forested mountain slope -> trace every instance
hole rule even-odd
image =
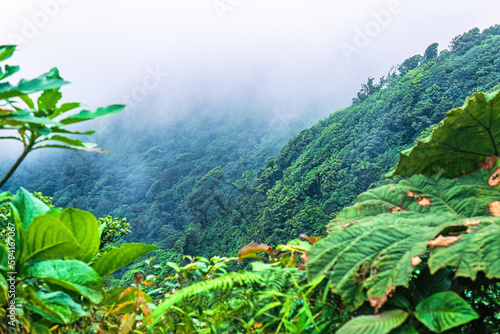
[[[370,77],[349,107],[335,112],[312,127],[301,132],[282,147],[305,123],[272,124],[273,115],[263,112],[249,111],[246,119],[229,107],[226,111],[193,113],[189,121],[181,120],[168,126],[126,124],[124,119],[98,141],[114,154],[94,156],[68,153],[63,159],[47,164],[49,169],[40,169],[36,160],[26,164],[9,186],[13,190],[21,186],[53,196],[56,206],[70,206],[91,211],[97,216],[111,215],[128,218],[134,232],[127,237],[128,241],[154,242],[172,255],[191,254],[208,256],[221,255],[234,255],[241,246],[253,241],[277,245],[305,232],[312,235],[323,234],[325,225],[344,207],[352,203],[357,195],[369,188],[392,181],[382,178],[395,164],[400,151],[412,145],[418,136],[443,119],[447,111],[462,104],[465,98],[478,91],[490,91],[500,88],[500,25],[481,32],[477,28],[457,37],[451,43],[450,50],[444,50],[438,55],[437,44],[431,44],[423,54],[410,57],[377,83]]]
[[[314,121],[292,117],[295,115],[280,114],[269,110],[252,110],[249,106],[228,105],[220,104],[215,111],[202,106],[172,123],[165,123],[161,118],[140,120],[135,115],[125,115],[107,125],[105,131],[96,138],[112,154],[80,154],[76,152],[54,152],[46,157],[39,157],[26,162],[7,185],[13,191],[22,186],[31,191],[41,191],[46,195],[53,196],[54,204],[63,207],[69,206],[90,211],[98,217],[109,215],[129,219],[133,233],[127,237],[132,241],[155,241],[168,250],[183,236],[185,227],[192,221],[192,216],[185,202],[197,180],[217,166],[222,166],[233,180],[240,177],[247,170],[258,170],[269,157],[278,153],[280,148],[298,131]]]
[[[392,181],[383,179],[383,175],[391,170],[397,161],[400,151],[412,145],[418,136],[442,120],[450,109],[461,106],[465,98],[478,91],[491,91],[500,88],[500,25],[481,32],[477,28],[457,37],[451,42],[450,50],[444,50],[437,56],[437,44],[430,45],[423,56],[417,55],[409,58],[376,85],[371,77],[360,91],[350,107],[338,111],[309,129],[303,131],[296,136],[281,150],[279,155],[269,159],[253,180],[242,186],[246,192],[231,209],[237,213],[229,213],[227,209],[211,215],[209,227],[194,223],[188,230],[184,253],[197,253],[202,251],[204,255],[231,254],[244,244],[254,241],[277,245],[304,232],[314,235],[323,234],[325,225],[344,207],[352,203],[357,195],[369,188]]]

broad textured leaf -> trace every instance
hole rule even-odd
[[[24,252],[23,260],[40,260],[59,259],[63,257],[77,255],[83,251],[79,246],[71,230],[55,217],[47,214],[35,218],[26,231],[22,245]]]
[[[75,256],[75,258],[87,263],[91,261],[98,252],[100,243],[99,230],[99,224],[94,216],[88,212],[76,209],[69,208],[62,211],[58,217],[73,234],[79,247],[82,251],[81,253]]]
[[[97,272],[83,262],[76,260],[49,260],[35,263],[27,272],[27,276],[43,279],[47,284],[61,288],[69,291],[73,291],[86,297],[94,303],[99,303],[102,299],[101,293],[99,292],[102,288],[102,280]]]
[[[428,264],[433,274],[440,269],[448,266],[457,268],[455,275],[475,279],[480,271],[484,272],[487,278],[494,279],[500,279],[500,217],[481,217],[474,220],[480,221],[480,224],[471,228],[470,232],[463,235],[459,241],[447,247],[431,248],[430,257]]]
[[[356,204],[343,210],[330,224],[330,235],[310,249],[308,266],[309,274],[313,280],[324,274],[330,279],[330,285],[334,292],[340,294],[350,309],[355,309],[368,300],[377,310],[385,303],[390,293],[398,286],[406,286],[413,273],[412,257],[423,254],[428,248],[428,243],[438,235],[447,231],[463,234],[460,240],[447,248],[432,248],[429,262],[433,274],[441,267],[457,265],[453,259],[467,259],[470,254],[470,263],[482,263],[489,266],[486,271],[480,264],[475,270],[484,270],[489,277],[496,277],[500,266],[497,261],[500,257],[500,248],[497,242],[490,242],[483,253],[477,248],[485,248],[485,242],[499,238],[498,232],[494,233],[494,225],[488,225],[500,220],[491,216],[488,211],[488,203],[500,197],[500,191],[486,184],[490,172],[482,171],[473,176],[468,175],[458,179],[449,180],[440,175],[429,177],[418,175],[397,184],[374,189],[360,195]],[[483,244],[478,241],[477,247],[465,246],[463,242],[472,238],[484,228],[488,228]],[[443,256],[435,261],[433,256],[442,252],[449,252],[449,256]],[[484,223],[468,228],[473,218]],[[425,198],[428,205],[423,206],[421,200]],[[459,268],[461,273],[466,268]]]
[[[399,163],[393,175],[408,176],[416,174],[430,175],[443,170],[447,177],[455,177],[465,173],[471,173],[479,169],[481,163],[489,156],[499,156],[500,138],[500,91],[489,94],[476,93],[472,99],[468,98],[462,107],[450,111],[441,126],[435,129],[431,135],[412,148],[401,153]]]
[[[403,325],[394,329],[389,333],[391,334],[419,334],[415,327],[413,325],[409,324],[403,324]]]
[[[30,299],[26,306],[27,308],[51,321],[58,323],[67,324],[74,322],[79,318],[85,315],[85,313],[81,305],[75,302],[70,296],[63,292],[59,291],[48,293],[40,291],[36,293],[31,293]]]
[[[126,107],[123,105],[111,105],[107,107],[99,108],[94,111],[87,110],[83,110],[76,114],[61,120],[60,122],[65,125],[77,123],[93,119],[109,116],[113,115],[123,110]]]
[[[402,310],[391,310],[375,315],[363,316],[355,317],[349,321],[336,332],[336,334],[382,334],[389,333],[393,329],[401,325],[405,321],[409,314]]]
[[[417,319],[434,332],[440,333],[447,330],[466,323],[478,318],[479,316],[468,303],[455,293],[451,291],[437,293],[424,300],[416,306],[414,314]]]
[[[158,248],[157,246],[134,243],[123,244],[123,245],[104,254],[94,263],[93,267],[96,272],[103,277],[131,263],[146,254]]]
[[[27,191],[22,187],[17,193],[12,201],[13,213],[14,211],[16,218],[22,223],[23,230],[26,230],[36,216],[42,215],[48,211],[49,207],[40,200],[34,197]]]

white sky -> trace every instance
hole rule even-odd
[[[20,41],[19,49],[9,63],[21,65],[20,77],[33,77],[57,65],[62,76],[73,83],[63,89],[64,99],[85,102],[92,107],[114,103],[124,95],[135,94],[134,112],[151,113],[153,109],[162,109],[161,116],[167,117],[194,103],[214,103],[221,100],[269,105],[270,109],[282,105],[302,106],[313,102],[324,109],[324,115],[348,105],[368,76],[377,78],[386,74],[390,67],[417,53],[423,54],[426,47],[434,42],[440,43],[440,49],[446,48],[453,37],[475,27],[484,28],[500,22],[500,1],[496,0],[352,0],[348,1],[318,0],[55,0],[0,0],[0,44],[8,44],[15,40]],[[349,60],[342,54],[341,45],[353,45],[358,30],[372,34]],[[148,75],[153,70],[168,74],[155,81]],[[378,24],[373,13],[378,13],[385,21]],[[141,106],[142,97],[147,97]]]

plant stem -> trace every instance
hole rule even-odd
[[[22,154],[15,163],[10,169],[0,182],[0,190],[3,186],[8,180],[19,166],[24,159],[31,150],[32,149],[32,145],[31,144],[27,146],[26,146]]]

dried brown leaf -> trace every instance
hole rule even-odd
[[[489,186],[494,187],[500,186],[500,167],[499,167],[490,175],[487,182]]]
[[[414,267],[418,266],[422,261],[422,260],[419,256],[415,256],[411,258],[411,265]]]
[[[500,217],[500,201],[496,201],[488,203],[489,211],[492,216],[496,217]]]
[[[322,239],[322,237],[311,237],[304,233],[300,234],[300,237],[304,238],[313,245],[318,241]]]
[[[416,194],[410,191],[407,191],[406,194],[406,196],[410,198],[418,196]]]
[[[438,237],[433,240],[429,241],[428,244],[429,247],[446,247],[451,245],[461,239],[462,235],[456,236],[449,236],[445,237],[441,235],[438,236]]]
[[[356,222],[351,222],[341,225],[342,228],[345,228],[355,223]]]
[[[498,159],[498,157],[494,156],[490,156],[492,157],[487,157],[485,161],[482,163],[481,164],[481,169],[486,170],[491,170],[494,166],[496,163]]]
[[[374,313],[378,313],[379,310],[385,303],[395,290],[396,289],[395,285],[391,285],[381,298],[379,297],[370,297],[369,300],[371,306],[375,308]]]
[[[466,220],[465,225],[466,226],[476,226],[480,224],[481,222],[481,220]]]
[[[263,252],[265,253],[272,254],[273,252],[271,247],[264,243],[257,244],[257,243],[246,244],[243,248],[241,248],[237,255],[240,261],[241,261],[243,257],[250,254],[254,254]]]
[[[400,211],[402,211],[402,209],[398,206],[397,206],[390,208],[389,211],[390,214]]]
[[[418,205],[424,207],[430,206],[432,202],[431,201],[428,197],[423,196],[419,198],[417,202]]]

